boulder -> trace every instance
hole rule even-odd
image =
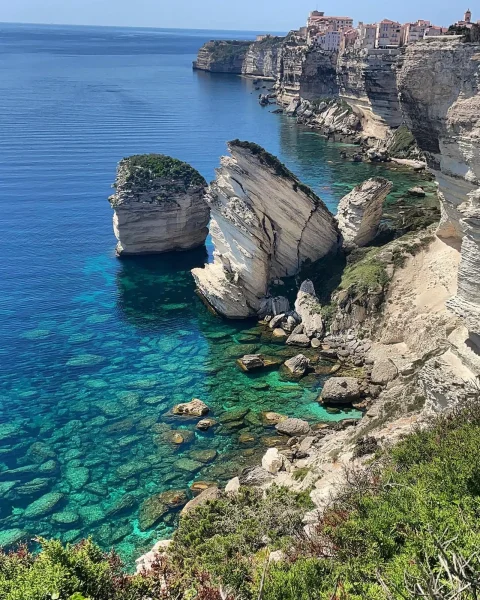
[[[279,433],[287,435],[291,437],[305,435],[309,433],[310,427],[307,421],[296,418],[288,418],[276,424],[275,428]]]
[[[273,337],[280,338],[286,338],[287,336],[287,334],[284,329],[280,328],[275,328],[272,333]]]
[[[178,415],[182,415],[199,417],[204,415],[209,412],[209,407],[202,401],[198,399],[194,399],[187,403],[183,403],[176,405],[173,409],[173,414]]]
[[[254,466],[243,469],[238,479],[241,486],[261,486],[270,483],[273,477],[272,474],[262,467],[258,466]]]
[[[376,236],[381,219],[383,203],[386,197],[392,188],[392,182],[380,177],[374,177],[357,186],[348,194],[341,199],[338,206],[336,218],[342,237],[344,248],[349,249],[366,246]]]
[[[206,503],[217,499],[221,497],[221,492],[218,487],[209,487],[203,491],[197,496],[189,501],[183,508],[181,512],[182,515],[187,513]]]
[[[293,332],[286,340],[287,345],[290,345],[304,347],[310,347],[310,339],[306,334],[302,333],[297,333]]]
[[[240,481],[239,477],[234,477],[228,481],[225,487],[225,493],[230,494],[236,494],[240,488]]]
[[[414,187],[413,187],[408,190],[408,194],[412,196],[419,197],[425,197],[426,195],[425,191],[420,187],[418,186]]]
[[[314,286],[311,280],[305,280],[300,286],[295,303],[295,311],[300,317],[304,328],[303,331],[309,338],[321,336],[324,332],[324,325],[321,313],[321,305],[316,295]]]
[[[285,313],[282,313],[272,317],[273,318],[269,321],[269,325],[268,323],[270,329],[274,329],[281,324],[285,317]]]
[[[262,368],[272,367],[278,364],[280,362],[274,359],[267,358],[259,354],[248,354],[236,360],[236,362],[240,369],[246,372],[256,370]]]
[[[398,370],[394,363],[389,359],[382,359],[375,362],[372,369],[370,377],[372,383],[374,384],[385,385],[389,382],[394,380],[398,375]]]
[[[286,420],[287,418],[286,416],[279,413],[274,412],[270,411],[266,411],[261,413],[261,415],[262,423],[266,425],[275,425],[282,421]]]
[[[261,300],[258,315],[262,320],[265,316],[270,315],[276,316],[280,314],[283,314],[288,312],[290,308],[288,299],[283,296],[279,296],[275,297],[266,297]]]
[[[114,211],[113,220],[114,232],[118,240],[117,255],[138,254],[148,254],[178,250],[187,250],[204,244],[207,235],[210,210],[205,200],[206,182],[202,176],[188,164],[167,156],[155,154],[133,156],[123,159],[118,166],[114,194],[108,199]]]
[[[218,422],[211,418],[205,418],[207,419],[202,419],[197,423],[196,428],[201,431],[205,431],[216,425],[217,423]]]
[[[285,368],[293,375],[298,376],[303,376],[310,366],[310,360],[302,354],[297,355],[288,360],[284,363]]]
[[[262,459],[262,468],[268,472],[274,475],[278,473],[282,469],[284,462],[284,458],[279,452],[277,448],[269,448],[265,454]]]
[[[210,234],[215,247],[214,262],[192,271],[199,293],[218,313],[229,318],[256,317],[262,308],[271,282],[282,277],[295,275],[306,260],[315,261],[338,248],[338,232],[335,220],[323,202],[308,187],[304,185],[276,158],[254,143],[234,140],[227,145],[232,156],[222,158],[215,180],[209,187],[206,200],[211,208]]]
[[[354,377],[330,377],[325,383],[320,398],[321,402],[328,404],[349,404],[361,397],[360,383],[358,379]]]

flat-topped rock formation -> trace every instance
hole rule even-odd
[[[338,206],[336,219],[342,236],[343,245],[346,250],[367,245],[376,236],[381,219],[384,200],[392,188],[392,182],[384,178],[376,177],[368,180],[357,186],[348,194],[342,198]]]
[[[244,318],[257,315],[272,279],[296,274],[306,260],[314,261],[329,253],[337,251],[339,234],[335,220],[322,201],[308,187],[304,185],[273,156],[256,144],[234,140],[227,145],[232,156],[223,157],[214,182],[210,185],[207,197],[212,216],[210,231],[215,248],[213,264],[192,271],[200,293],[217,312],[229,318]]]
[[[117,255],[148,254],[191,249],[203,244],[208,233],[209,209],[205,199],[206,181],[195,169],[186,163],[164,155],[150,154],[131,156],[120,161],[114,186],[116,192],[108,199],[114,211],[113,222],[114,232],[118,240]]]
[[[448,36],[427,40],[407,46],[398,76],[398,82],[402,111],[439,184],[442,216],[437,235],[452,244],[461,243],[461,259],[458,276],[458,287],[456,295],[448,304],[464,321],[471,338],[480,350],[480,123],[480,44],[464,43],[461,38]]]
[[[193,68],[199,70],[222,73],[241,74],[244,60],[252,42],[247,41],[227,40],[213,40],[204,44],[200,49],[198,53],[197,60],[193,62]]]

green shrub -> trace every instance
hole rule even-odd
[[[137,183],[143,181],[148,181],[155,178],[165,179],[180,180],[187,187],[191,185],[196,186],[206,185],[206,181],[201,174],[188,164],[172,157],[160,154],[145,154],[143,155],[134,155],[123,159],[122,163],[126,164],[130,172],[127,178],[127,182]]]
[[[46,540],[40,539],[41,551],[34,555],[24,548],[8,554],[0,552],[0,599],[5,600],[63,600],[128,600],[141,597],[136,595],[141,588],[140,581],[135,582],[126,576],[118,559],[115,555],[103,553],[98,547],[89,540],[84,541],[79,544],[63,546],[59,540]]]
[[[358,293],[365,293],[369,291],[377,291],[381,289],[388,283],[389,279],[384,264],[376,259],[377,249],[373,249],[368,252],[364,258],[353,264],[349,265],[345,268],[339,288],[340,290],[351,289]]]

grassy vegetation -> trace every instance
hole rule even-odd
[[[379,249],[373,248],[362,259],[355,263],[347,266],[344,271],[339,287],[340,290],[350,290],[356,293],[364,293],[381,290],[388,283],[389,279],[384,264],[376,258]]]
[[[231,40],[227,41],[221,40],[213,40],[215,41],[208,42],[206,46],[214,62],[224,62],[232,64],[237,60],[242,60],[246,53],[252,42],[246,41]]]
[[[134,155],[124,159],[122,162],[128,167],[129,173],[127,178],[127,182],[135,182],[148,181],[155,178],[180,181],[186,186],[197,186],[206,185],[206,181],[201,174],[188,164],[177,159],[161,154],[146,154],[142,155]]]
[[[10,554],[0,554],[0,598],[7,600],[141,600],[179,599],[220,600],[220,586],[227,600],[405,600],[419,598],[430,600],[477,600],[480,592],[480,467],[477,450],[480,446],[480,401],[479,397],[454,415],[439,418],[429,429],[416,431],[395,447],[377,454],[378,459],[365,470],[350,472],[347,485],[308,535],[303,532],[302,516],[311,507],[308,497],[280,488],[271,488],[266,495],[250,489],[203,505],[183,516],[167,558],[160,558],[150,575],[125,576],[115,555],[105,555],[90,542],[64,547],[57,541],[44,542],[41,553],[34,556],[24,549]],[[285,556],[280,562],[268,562],[269,553],[280,548]],[[374,439],[364,441],[374,447]]]
[[[402,125],[395,130],[392,140],[387,149],[392,157],[401,158],[408,158],[410,152],[416,145],[415,139],[412,133],[405,125]]]

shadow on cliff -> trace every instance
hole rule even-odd
[[[174,319],[187,319],[197,314],[202,305],[195,293],[195,285],[190,269],[203,266],[207,261],[207,252],[205,246],[191,251],[166,253],[147,256],[126,256],[121,259],[116,277],[117,291],[117,309],[121,318],[136,326],[152,329],[161,328]]]

